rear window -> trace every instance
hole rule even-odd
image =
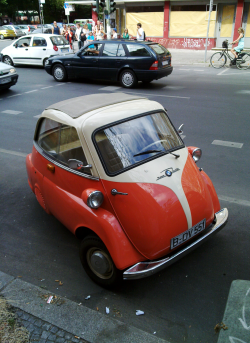
[[[136,44],[127,44],[127,46],[130,56],[141,56],[139,57],[145,56],[149,56],[149,57],[151,56],[147,49],[142,45]]]
[[[53,45],[57,45],[55,46],[62,45],[68,45],[69,43],[65,37],[58,35],[50,37],[51,40]]]
[[[94,138],[106,170],[108,175],[115,175],[124,171],[125,169],[134,167],[151,159],[159,157],[166,153],[183,147],[183,143],[174,128],[165,112],[160,112],[147,115],[102,129],[96,132]]]
[[[151,48],[159,55],[169,54],[169,52],[166,48],[159,44],[151,44],[150,47]]]

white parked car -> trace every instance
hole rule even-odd
[[[31,25],[19,25],[19,27],[22,31],[23,33],[27,35],[34,31],[36,29],[35,26]]]
[[[47,59],[52,56],[66,53],[70,52],[70,46],[68,42],[65,37],[59,35],[47,34],[34,34],[32,35],[28,35],[17,40],[13,43],[5,48],[1,51],[2,57],[2,61],[7,64],[11,65],[18,64],[35,65],[39,65],[44,66]]]
[[[11,66],[5,64],[1,62],[0,63],[0,90],[5,89],[7,89],[16,84],[16,83],[18,79],[18,75],[15,68]]]
[[[10,29],[14,31],[16,35],[17,39],[19,37],[21,37],[25,34],[24,33],[20,28],[19,26],[15,25],[4,25],[3,27],[7,29]]]

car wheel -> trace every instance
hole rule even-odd
[[[106,247],[99,237],[95,236],[88,236],[81,241],[80,252],[80,256],[81,262],[86,272],[91,279],[95,282],[103,287],[109,288],[113,288],[119,286],[122,281],[122,271],[117,269]]]
[[[48,59],[49,58],[45,58],[43,61],[43,66],[45,69],[46,62]]]
[[[67,78],[67,74],[65,69],[63,65],[59,64],[57,64],[53,67],[52,74],[56,81],[61,82],[65,81]]]
[[[12,59],[8,56],[7,55],[3,57],[3,63],[13,66],[14,65]]]
[[[120,81],[121,85],[125,88],[130,88],[134,87],[137,82],[137,79],[135,74],[132,70],[128,69],[124,70],[123,70],[120,75]]]
[[[0,37],[1,41],[2,40],[4,39],[4,35],[1,34]]]

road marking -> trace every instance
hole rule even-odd
[[[241,73],[241,71],[237,72],[239,73],[230,73],[222,76],[238,75],[239,77],[239,75],[241,76],[245,75],[243,76],[248,75],[250,74],[250,72],[247,72],[245,71]]]
[[[183,140],[186,136],[184,135],[180,135]]]
[[[55,86],[61,86],[66,84],[64,83],[60,83],[62,84],[58,84]]]
[[[250,90],[240,90],[235,93],[239,94],[250,94]]]
[[[24,153],[23,153],[10,150],[2,149],[0,149],[0,152],[13,155],[18,156],[25,157],[28,155]]]
[[[121,89],[121,87],[113,86],[109,86],[101,88],[99,90],[115,91],[116,90]]]
[[[24,112],[20,111],[10,110],[6,110],[1,112],[2,113],[11,114],[16,115]]]
[[[55,86],[49,86],[41,88],[42,89],[46,89],[54,87]]]
[[[162,88],[165,89],[171,89],[178,90],[183,89],[186,87],[180,86],[166,86]]]
[[[237,148],[242,148],[243,144],[244,143],[231,142],[227,141],[215,140],[212,142],[213,143],[211,144],[224,146]]]
[[[235,203],[241,205],[250,207],[250,201],[237,199],[235,198],[224,196],[219,196],[219,200],[226,201],[226,202]]]
[[[226,69],[222,70],[220,73],[216,74],[218,75],[216,76],[221,75],[230,69]]]
[[[175,98],[186,99],[190,99],[190,97],[173,96],[167,95],[151,94],[145,93],[133,92],[129,92],[125,90],[123,91],[130,94],[135,94],[144,95],[151,96],[166,97]]]
[[[25,92],[26,94],[29,93],[35,92],[39,90],[33,90]]]
[[[35,118],[40,118],[41,115],[40,114],[35,116],[33,117]]]
[[[9,98],[22,95],[21,93],[17,94],[15,94],[7,97]]]
[[[190,71],[190,69],[180,69],[178,70]]]
[[[201,70],[193,69],[193,71],[203,71],[205,70]]]

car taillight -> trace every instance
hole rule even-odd
[[[56,51],[58,51],[58,47],[55,45],[54,44],[53,49]]]
[[[30,32],[30,27],[28,25],[28,32]]]
[[[155,61],[151,66],[149,70],[158,70],[158,61]]]

